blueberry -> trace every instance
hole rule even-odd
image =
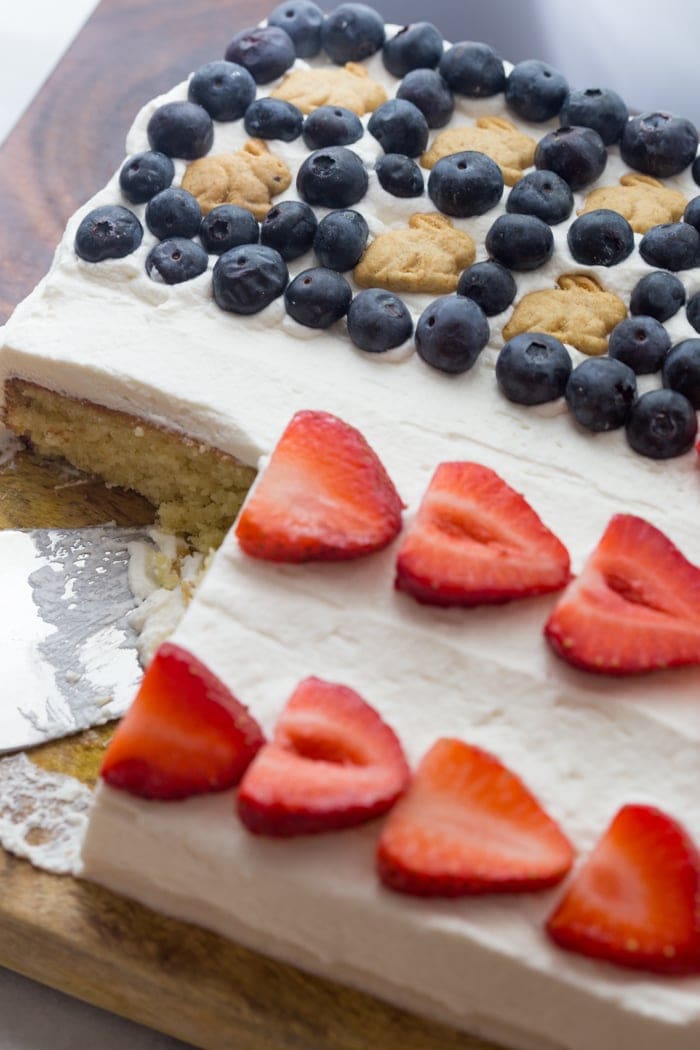
[[[146,207],[145,220],[150,231],[160,240],[173,237],[192,238],[199,232],[202,216],[200,206],[196,198],[184,189],[171,187],[154,196]]]
[[[302,111],[292,103],[279,99],[265,97],[256,100],[250,105],[245,114],[244,123],[246,132],[252,137],[264,139],[276,139],[287,142],[295,141],[302,133],[304,118]]]
[[[574,206],[573,192],[567,182],[554,172],[545,170],[526,172],[510,191],[506,204],[507,212],[533,215],[552,226],[569,218]]]
[[[339,106],[321,106],[315,110],[306,118],[303,129],[304,142],[310,150],[322,149],[328,146],[342,146],[349,145],[361,139],[364,133],[364,128],[358,116],[350,110]]]
[[[507,268],[519,271],[529,271],[537,269],[549,260],[553,253],[554,241],[551,229],[547,224],[534,216],[515,214],[505,214],[496,219],[487,234],[485,244],[490,255]]]
[[[683,454],[691,449],[697,433],[697,417],[693,406],[682,394],[668,390],[653,390],[641,396],[632,407],[626,429],[628,443],[632,449],[642,455],[655,459],[667,459]]]
[[[401,153],[411,157],[419,156],[426,149],[429,133],[428,123],[419,108],[410,102],[402,99],[391,99],[378,107],[371,116],[367,126],[369,133],[375,137],[382,147],[385,153]]]
[[[131,203],[138,204],[147,202],[158,193],[170,186],[175,174],[175,169],[171,158],[160,152],[154,151],[148,151],[132,155],[121,168],[119,179],[122,192]]]
[[[457,93],[474,98],[492,96],[504,90],[506,79],[503,63],[490,46],[483,43],[464,41],[455,44],[444,53],[439,64],[439,70],[451,89]]]
[[[685,301],[686,297],[684,286],[676,276],[666,271],[655,271],[642,277],[631,293],[630,306],[630,312],[634,315],[646,315],[651,316],[663,323],[676,314]]]
[[[579,424],[592,431],[607,431],[619,428],[625,424],[636,397],[636,378],[633,370],[620,361],[607,357],[586,359],[573,370],[567,384],[565,394],[570,410]]]
[[[145,266],[149,277],[169,285],[178,284],[193,279],[206,271],[208,263],[207,253],[200,245],[191,240],[180,236],[161,241],[155,245],[147,257]]]
[[[152,150],[161,152],[169,156],[190,160],[201,158],[211,149],[214,133],[212,119],[205,109],[201,106],[189,101],[172,101],[164,104],[156,109],[149,121],[147,127],[148,140]]]
[[[401,78],[414,69],[421,68],[435,69],[443,53],[443,36],[433,24],[424,21],[401,27],[394,37],[385,41],[382,55],[385,68],[395,77]]]
[[[589,88],[570,92],[559,115],[561,126],[582,126],[594,129],[606,146],[618,142],[627,123],[628,117],[628,109],[622,98],[612,89]]]
[[[487,260],[473,265],[464,271],[460,277],[456,293],[471,299],[478,304],[486,316],[494,316],[501,313],[509,307],[514,300],[517,290],[516,283],[511,273],[499,263],[492,260]]]
[[[696,332],[700,332],[700,293],[697,293],[689,299],[686,309],[686,315],[689,322]]]
[[[286,264],[277,251],[262,245],[245,245],[231,249],[220,256],[213,269],[213,296],[220,308],[239,314],[249,315],[260,311],[282,294],[288,282],[288,272]]]
[[[297,189],[302,198],[312,205],[330,208],[346,208],[355,204],[364,197],[368,187],[368,175],[360,157],[352,151],[344,147],[328,147],[314,152],[304,160],[298,171],[296,183]]]
[[[225,57],[227,61],[238,63],[250,72],[257,84],[266,84],[280,77],[294,63],[296,56],[295,48],[292,39],[282,28],[272,25],[249,28],[237,33],[230,42],[226,50]]]
[[[555,400],[563,396],[572,370],[570,355],[562,343],[552,336],[542,333],[521,333],[506,343],[499,354],[496,365],[496,378],[500,388],[508,400],[525,405],[537,405]]]
[[[672,271],[678,271],[694,267],[697,263],[700,246],[700,235],[694,227],[686,223],[668,223],[652,227],[643,237],[639,246],[640,255],[649,265]]]
[[[625,125],[620,146],[622,158],[629,166],[649,175],[664,179],[681,172],[694,160],[698,147],[698,133],[690,121],[662,112],[654,112],[634,117]]]
[[[663,364],[663,380],[664,386],[684,395],[695,408],[700,408],[700,338],[691,338],[683,341],[674,346],[668,354]]]
[[[413,324],[410,313],[402,300],[392,292],[374,288],[360,292],[351,302],[347,316],[348,332],[353,343],[365,352],[380,353],[401,345],[409,339],[413,331]]]
[[[378,51],[383,46],[385,39],[385,26],[383,18],[376,10],[362,3],[344,3],[329,14],[322,27],[322,47],[335,63],[342,64],[361,61]]]
[[[620,214],[609,209],[598,209],[579,216],[569,227],[567,238],[569,249],[574,259],[581,264],[610,267],[618,264],[630,255],[634,249],[634,233],[628,221]]]
[[[284,201],[273,206],[263,221],[260,228],[260,243],[278,251],[282,258],[287,262],[297,258],[311,249],[318,224],[315,214],[308,204],[298,201]]]
[[[188,97],[190,101],[203,107],[215,121],[234,121],[240,119],[256,97],[256,84],[250,72],[240,64],[223,60],[217,60],[200,67],[193,75],[188,85]]]
[[[449,122],[454,110],[454,97],[444,78],[436,71],[429,69],[415,69],[405,76],[396,93],[396,97],[412,103],[422,112],[429,128],[440,128]]]
[[[684,212],[683,221],[691,225],[700,233],[700,196],[696,196],[690,200]]]
[[[232,248],[245,244],[254,244],[258,242],[259,230],[257,221],[247,209],[234,205],[220,205],[211,210],[201,223],[199,234],[204,248],[211,254],[222,254]]]
[[[309,0],[289,0],[274,9],[268,17],[268,25],[283,29],[292,39],[297,57],[302,58],[314,57],[321,51],[321,34],[324,17],[322,10]]]
[[[417,324],[415,337],[417,353],[428,364],[441,371],[452,374],[464,373],[473,366],[489,338],[489,326],[483,311],[472,299],[459,295],[439,297],[425,309]]]
[[[608,356],[621,361],[632,369],[637,374],[650,374],[658,371],[661,367],[664,359],[670,348],[670,339],[665,328],[658,320],[650,316],[639,315],[622,321],[610,333],[608,344]]]
[[[343,272],[351,269],[358,263],[364,252],[369,233],[368,225],[365,219],[359,212],[352,210],[338,210],[330,212],[319,222],[313,244],[313,249],[321,266]]]
[[[412,159],[404,155],[391,153],[380,156],[375,165],[375,169],[379,183],[385,191],[398,198],[409,198],[421,196],[424,190],[424,179],[420,168]]]
[[[484,214],[499,202],[503,193],[504,182],[500,167],[487,155],[474,151],[463,151],[440,159],[432,169],[428,182],[428,194],[438,210],[450,216],[465,217]]]
[[[596,131],[587,127],[562,127],[542,137],[535,151],[535,164],[536,168],[555,172],[568,183],[572,190],[576,191],[597,180],[602,174],[606,166],[608,157],[604,143]]]
[[[136,215],[128,209],[119,205],[108,205],[94,208],[81,221],[76,233],[74,245],[76,253],[80,258],[92,263],[112,258],[122,258],[136,250],[140,245],[143,234],[143,229]]]
[[[700,156],[696,156],[692,166],[692,175],[694,180],[696,184],[700,185]]]
[[[562,74],[546,63],[535,60],[527,60],[517,64],[508,77],[505,88],[505,97],[507,105],[522,119],[534,122],[544,122],[556,116],[565,102],[569,92],[568,83]]]
[[[285,292],[285,305],[290,316],[300,324],[317,329],[325,329],[345,316],[352,299],[352,290],[346,279],[335,270],[323,267],[317,267],[302,271],[288,286]]]

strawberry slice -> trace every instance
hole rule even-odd
[[[273,741],[263,748],[243,778],[238,795],[238,813],[245,826],[254,833],[275,836],[286,836],[327,831],[357,825],[387,811],[406,788],[410,773],[398,739],[375,710],[350,688],[311,677],[301,682],[288,702],[277,723]]]
[[[556,653],[574,666],[593,672],[621,675],[700,663],[700,569],[689,562],[664,534],[643,519],[629,515],[616,515],[610,522],[601,540],[586,564],[580,576],[571,583],[555,607],[545,627],[545,634]]]
[[[253,557],[280,562],[302,562],[312,560],[347,560],[380,550],[391,542],[400,531],[402,503],[394,486],[379,459],[358,431],[333,415],[316,411],[302,411],[295,415],[281,437],[264,472],[253,489],[237,521],[235,532],[242,550]]]
[[[565,586],[570,577],[568,552],[521,495],[515,492],[490,468],[471,462],[442,463],[435,472],[412,526],[403,540],[397,562],[396,589],[407,592],[422,603],[444,606],[456,605],[469,606],[485,603],[497,604],[524,597],[555,591]]]
[[[547,922],[547,934],[562,948],[630,968],[675,975],[700,974],[700,854],[688,835],[680,825],[658,809],[644,805],[626,805],[620,810]]]
[[[161,800],[180,799],[199,793],[224,790],[236,784],[264,742],[264,737],[257,723],[220,680],[187,651],[172,643],[165,643],[160,646],[148,668],[132,705],[120,724],[107,750],[100,774],[109,785],[141,797]]]
[[[457,739],[438,739],[421,762],[406,796],[400,801],[387,820],[378,845],[377,862],[380,879],[389,888],[401,893],[427,897],[453,897],[474,894],[529,891],[547,888],[559,882],[570,869],[573,858],[572,845],[518,777],[492,755]]]

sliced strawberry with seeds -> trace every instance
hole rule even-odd
[[[343,560],[355,558],[382,549],[400,532],[402,503],[394,486],[379,459],[358,431],[333,415],[324,412],[302,411],[294,416],[273,452],[269,462],[246,502],[236,524],[235,532],[242,550],[253,557],[280,562],[302,562],[312,560]]]
[[[377,862],[380,879],[390,889],[410,895],[453,897],[474,894],[539,890],[557,884],[570,869],[574,855],[571,844],[518,777],[491,754],[456,739],[441,739],[430,749],[421,762],[406,796],[400,801],[387,820],[378,845]]]
[[[570,577],[568,552],[521,495],[508,486],[494,471],[475,462],[441,463],[432,479],[413,524],[403,540],[397,562],[396,589],[409,593],[420,602],[444,606],[454,605],[471,606],[484,603],[499,603],[558,590],[565,586]]]
[[[629,515],[616,515],[610,522],[601,540],[578,578],[571,583],[555,607],[545,627],[545,634],[556,653],[571,664],[589,671],[619,675],[700,663],[700,569],[689,562],[663,533],[643,519]]]
[[[245,826],[254,833],[275,836],[286,836],[327,831],[357,825],[387,811],[406,788],[410,773],[398,739],[375,710],[350,688],[311,677],[302,682],[289,700],[276,725],[273,741],[264,747],[246,773],[238,792],[238,813]]]
[[[658,809],[643,805],[627,805],[620,810],[547,922],[547,933],[558,945],[566,949],[623,966],[665,974],[700,974],[700,853],[682,827]]]
[[[170,642],[160,646],[147,670],[133,703],[117,729],[104,758],[100,776],[110,785],[142,797],[156,799],[180,799],[199,793],[223,790],[236,784],[264,742],[264,737],[257,723],[220,680],[189,652]]]

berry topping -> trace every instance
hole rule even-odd
[[[634,233],[628,221],[620,214],[609,209],[598,209],[579,216],[570,226],[567,235],[569,250],[576,261],[585,265],[597,265],[610,267],[618,264],[628,257],[634,249]]]
[[[413,103],[400,98],[394,98],[380,105],[371,116],[367,126],[369,133],[375,137],[382,147],[385,153],[399,153],[411,157],[415,157],[423,153],[427,145],[429,130],[426,119],[420,109]]]
[[[585,359],[574,369],[567,384],[565,395],[570,410],[579,424],[592,431],[607,431],[619,428],[625,424],[637,393],[635,372],[621,361],[606,357]]]
[[[690,200],[685,209],[683,216],[683,221],[695,227],[700,233],[700,196],[696,196]]]
[[[364,133],[364,128],[358,116],[350,110],[339,106],[327,106],[319,106],[306,118],[303,128],[303,134],[304,142],[310,150],[318,150],[330,146],[344,146],[349,145],[361,139]]]
[[[662,323],[674,316],[686,300],[686,294],[682,282],[673,274],[663,271],[658,271],[647,274],[639,280],[632,292],[630,302],[630,312],[634,315],[646,315],[651,316]]]
[[[319,222],[313,243],[313,249],[321,266],[344,272],[353,268],[359,261],[365,249],[369,232],[365,217],[355,210],[337,210],[329,213]]]
[[[640,454],[655,459],[666,459],[680,455],[690,450],[697,434],[697,417],[692,403],[681,393],[670,390],[652,390],[641,396],[632,407],[627,423],[627,440],[631,447]]]
[[[456,43],[445,52],[440,61],[439,70],[449,86],[454,92],[471,97],[478,98],[492,96],[504,90],[506,80],[503,62],[487,44],[468,41]]]
[[[196,103],[205,109],[215,121],[234,121],[240,119],[256,97],[256,86],[255,81],[249,71],[239,64],[218,59],[201,67],[193,74],[188,86],[188,97],[191,102]]]
[[[147,127],[148,140],[152,150],[161,152],[169,156],[190,160],[201,158],[209,152],[213,143],[214,131],[211,117],[203,107],[190,101],[172,101],[164,104],[156,109],[149,121]]]
[[[551,258],[554,248],[554,241],[551,229],[545,222],[535,216],[518,214],[505,214],[498,217],[488,231],[485,244],[490,255],[507,268],[519,271],[532,271],[543,265]]]
[[[362,350],[372,353],[381,353],[401,345],[409,339],[413,331],[413,321],[405,304],[397,295],[389,291],[373,288],[360,292],[353,300],[348,311],[348,333],[353,343]]]
[[[395,734],[374,709],[351,688],[312,677],[300,682],[277,722],[272,742],[264,746],[241,783],[237,803],[239,817],[248,829],[255,834],[283,837],[324,832],[356,826],[387,812],[407,788],[410,774],[401,746]]]
[[[160,646],[148,667],[133,703],[118,727],[105,755],[100,775],[111,786],[141,797],[164,800],[181,799],[195,794],[224,790],[236,784],[264,742],[263,734],[254,719],[222,682],[190,653],[170,642]]]
[[[537,146],[535,154],[535,165],[537,169],[552,171],[565,180],[573,191],[578,191],[601,176],[607,164],[607,151],[601,138],[595,130],[587,127],[561,127],[542,138]]]
[[[382,883],[394,891],[424,897],[451,897],[487,893],[525,892],[548,888],[560,882],[571,868],[574,853],[569,841],[516,774],[503,765],[494,755],[459,740],[442,738],[435,743],[422,760],[405,795],[387,819],[378,844],[377,865]]]
[[[698,147],[698,134],[691,121],[661,112],[643,114],[630,119],[624,127],[620,147],[622,158],[629,166],[649,175],[662,179],[668,178],[683,171],[694,160]]]
[[[327,16],[322,28],[322,47],[332,60],[338,64],[362,61],[382,48],[385,40],[385,29],[384,20],[378,12],[369,6],[361,3],[345,3],[340,5]]]
[[[535,60],[527,60],[517,64],[510,73],[505,86],[505,96],[508,106],[522,119],[534,122],[543,122],[555,117],[560,111],[568,96],[569,88],[566,80],[561,73],[546,63]]]
[[[266,560],[297,563],[312,560],[348,560],[382,549],[394,539],[401,527],[401,500],[379,459],[358,431],[336,417],[324,412],[302,411],[295,415],[278,442],[266,467],[247,499],[234,528],[241,548],[249,555]]]
[[[664,386],[683,394],[695,408],[700,408],[700,338],[691,338],[680,342],[671,349],[663,364],[663,378]]]
[[[473,299],[458,295],[449,295],[438,298],[425,309],[418,322],[415,335],[416,349],[420,357],[430,366],[446,373],[459,374],[472,368],[489,338],[489,325],[481,308]]]
[[[631,515],[616,515],[611,520],[603,536],[578,577],[573,580],[555,607],[545,628],[546,637],[557,654],[572,665],[592,672],[622,675],[700,663],[700,569],[690,563],[663,533],[646,521]]]
[[[667,331],[660,322],[649,316],[640,315],[622,320],[610,333],[608,344],[608,353],[610,357],[621,361],[632,369],[637,375],[655,373],[660,369],[671,344]]]
[[[232,248],[245,244],[257,244],[259,236],[259,228],[256,219],[247,209],[234,205],[221,205],[212,209],[202,220],[199,233],[202,244],[209,254],[222,254]]]
[[[363,163],[358,155],[345,147],[332,146],[317,150],[304,160],[298,171],[296,185],[301,197],[310,204],[328,208],[348,208],[357,203],[364,197],[368,187],[368,175]]]
[[[473,300],[482,310],[487,317],[500,314],[510,306],[515,298],[517,291],[516,283],[510,271],[493,260],[488,260],[473,265],[463,272],[458,282],[457,293]]]
[[[253,102],[246,111],[244,121],[245,130],[251,137],[265,139],[276,139],[287,142],[297,139],[302,133],[304,118],[302,111],[289,102],[277,98],[264,97]]]
[[[509,400],[520,404],[535,405],[552,401],[563,396],[572,370],[571,359],[567,350],[559,340],[544,333],[523,333],[514,337],[504,345],[497,359],[496,376],[499,387]]]
[[[293,41],[297,58],[307,58],[316,56],[321,51],[321,34],[324,17],[321,9],[309,0],[288,0],[275,8],[268,17],[268,25],[283,29]]]
[[[339,320],[346,314],[352,298],[352,290],[346,279],[335,270],[323,267],[303,270],[288,286],[285,292],[285,302],[287,311],[292,318],[301,324],[314,329],[325,329]]]
[[[692,170],[692,176],[696,184],[700,186],[700,155],[698,155],[693,162],[691,172]]]
[[[283,293],[289,278],[287,266],[278,252],[266,245],[240,245],[222,254],[215,264],[213,272],[213,293],[215,301],[221,309],[240,314],[253,314],[259,312]]]
[[[589,127],[598,133],[605,146],[618,142],[628,121],[628,109],[622,98],[612,89],[589,88],[570,92],[559,114],[561,126]]]
[[[686,309],[686,315],[689,322],[696,332],[700,332],[700,293],[695,293],[688,302]]]
[[[156,195],[147,204],[145,215],[145,221],[150,231],[159,239],[175,237],[192,238],[198,234],[202,220],[202,214],[200,206],[196,198],[185,189],[169,187]]]
[[[551,225],[555,225],[567,219],[573,210],[574,202],[573,194],[567,182],[554,172],[545,169],[526,173],[510,191],[506,204],[507,212],[532,215]]]
[[[249,71],[257,84],[266,84],[282,76],[293,64],[296,57],[295,48],[291,38],[284,30],[274,25],[252,27],[241,31],[234,36],[227,47],[225,57],[227,61],[239,64]]]
[[[146,151],[132,156],[124,164],[121,170],[119,179],[122,192],[131,203],[138,204],[147,202],[158,193],[170,186],[175,174],[174,164],[170,157],[156,151]]]
[[[639,246],[640,255],[649,265],[674,272],[691,268],[696,266],[700,252],[700,235],[693,225],[683,222],[662,224],[652,227],[643,237]]]
[[[378,180],[384,190],[394,196],[402,198],[410,198],[421,196],[424,191],[424,181],[422,171],[412,159],[405,155],[389,153],[378,158],[375,167]]]
[[[311,249],[318,226],[315,214],[308,204],[298,201],[283,201],[270,209],[260,228],[260,243],[278,251],[282,258],[287,262],[297,258]]]
[[[200,245],[189,239],[181,237],[174,237],[159,242],[149,253],[145,265],[148,276],[155,280],[160,280],[167,285],[178,284],[193,279],[206,271],[208,264],[208,254]]]
[[[74,246],[76,254],[83,260],[94,263],[108,259],[125,257],[137,249],[142,241],[143,229],[136,215],[128,209],[119,205],[106,205],[93,209],[81,221],[76,232]]]
[[[577,871],[564,896],[547,922],[547,934],[561,948],[621,966],[663,974],[685,975],[700,974],[700,854],[685,829],[661,811],[648,805],[626,805],[618,813],[582,868]]]
[[[396,97],[410,102],[422,112],[429,128],[440,128],[449,122],[454,110],[454,99],[451,91],[443,77],[433,69],[415,69],[405,76],[396,93]]]
[[[401,78],[415,69],[435,69],[443,53],[443,36],[433,24],[424,21],[401,27],[393,38],[385,40],[382,57],[385,68],[396,78]]]
[[[504,182],[501,170],[494,160],[482,153],[474,151],[463,151],[440,159],[431,170],[428,183],[428,194],[439,211],[455,217],[467,217],[486,213],[499,202],[503,193]]]

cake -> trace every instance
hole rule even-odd
[[[621,429],[595,433],[576,425],[563,398],[530,408],[507,400],[495,379],[497,357],[506,339],[552,322],[576,364],[605,349],[610,330],[626,315],[633,289],[654,269],[639,253],[643,233],[635,229],[633,250],[615,266],[588,265],[573,257],[567,237],[579,209],[619,208],[632,190],[631,224],[641,230],[676,221],[697,190],[689,166],[660,180],[632,171],[611,144],[603,172],[576,192],[572,218],[552,226],[551,256],[535,269],[517,269],[515,304],[490,317],[487,344],[469,368],[453,376],[425,364],[410,337],[383,354],[364,351],[350,341],[345,321],[317,330],[293,320],[279,295],[257,314],[223,311],[212,297],[212,268],[181,284],[157,283],[144,270],[154,235],[124,257],[95,263],[78,257],[74,245],[81,222],[97,207],[123,203],[118,175],[69,221],[50,273],[6,325],[0,361],[7,424],[41,449],[144,493],[159,506],[162,527],[187,534],[203,549],[218,542],[295,412],[327,412],[360,431],[396,486],[411,523],[439,463],[470,461],[490,470],[523,496],[566,547],[577,575],[615,514],[635,515],[664,532],[691,562],[699,563],[696,454],[692,449],[666,460],[634,452]],[[468,610],[424,605],[392,589],[399,539],[369,556],[348,562],[285,564],[251,558],[227,535],[172,640],[198,660],[245,704],[268,738],[288,698],[310,675],[357,690],[395,731],[413,769],[437,737],[460,738],[495,755],[522,778],[585,857],[623,804],[648,803],[673,816],[700,840],[700,670],[696,667],[617,677],[577,670],[552,653],[542,631],[558,597],[546,595]],[[563,952],[545,938],[542,926],[562,890],[452,901],[403,898],[380,885],[373,867],[379,824],[285,841],[251,835],[234,817],[234,789],[164,803],[100,786],[83,850],[84,875],[120,893],[294,963],[517,1048],[653,1050],[663,1043],[690,1050],[700,1037],[700,977],[655,977]],[[369,271],[355,270],[354,289],[390,280],[416,322],[439,292],[457,288],[449,263],[473,241],[473,259],[485,260],[487,238],[511,191],[478,215],[444,221],[426,197],[396,197],[382,188],[374,166],[383,149],[367,130],[351,147],[369,172],[367,192],[358,203],[374,245],[395,233]],[[440,136],[469,128],[473,148],[487,153],[506,131],[509,151],[497,162],[507,188],[532,166],[534,145],[559,122],[523,120],[498,92],[477,98],[458,93],[449,128],[432,131],[428,164],[437,163]],[[309,153],[302,138],[255,145],[241,120],[215,123],[213,145],[202,159],[175,161],[175,180],[199,192],[200,160],[245,150],[256,162],[270,152],[296,175]],[[357,107],[376,107],[399,86],[376,51],[359,66],[343,69],[342,89],[361,92]],[[127,137],[128,155],[149,149],[148,124],[163,105],[188,98],[186,82],[143,108]],[[315,107],[293,76],[327,65],[327,56],[303,60],[259,89]],[[665,322],[671,344],[695,337],[695,328],[682,308]],[[700,288],[700,271],[694,265],[677,273],[689,302]],[[289,264],[292,276],[315,264],[310,253]],[[299,199],[294,178],[274,202]],[[659,386],[658,376],[640,377],[639,390]],[[453,156],[457,137],[441,142]]]

